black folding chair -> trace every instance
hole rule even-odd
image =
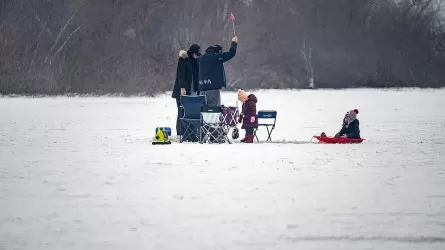
[[[181,131],[180,136],[180,142],[186,141],[197,142],[199,141],[199,137],[201,118],[201,108],[205,105],[206,101],[205,96],[202,95],[198,96],[181,96],[180,99],[181,108],[183,109],[183,115],[180,119],[180,127]]]
[[[275,128],[277,116],[277,111],[273,110],[262,110],[258,111],[258,128],[254,130],[254,134],[257,141],[259,142],[259,140],[257,134],[257,130],[261,127],[266,127],[268,136],[266,142],[270,142],[272,141],[271,136],[272,133]]]

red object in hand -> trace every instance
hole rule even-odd
[[[255,122],[255,116],[251,116],[250,118],[250,122],[253,123]]]
[[[231,13],[230,18],[230,20],[234,21],[235,19],[235,15],[234,17],[233,13]]]

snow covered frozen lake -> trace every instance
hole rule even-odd
[[[336,133],[346,111],[358,107],[362,137],[368,139],[361,145],[292,144],[174,144],[166,146],[151,146],[151,139],[157,126],[175,126],[176,112],[175,101],[167,94],[157,98],[67,97],[41,98],[0,98],[0,249],[108,250],[139,249],[169,250],[178,249],[293,249],[404,249],[445,249],[445,90],[374,90],[359,89],[355,90],[283,90],[257,91],[258,109],[274,109],[278,111],[277,127],[271,138],[309,142],[312,136],[324,131],[329,135]],[[223,93],[223,104],[236,105],[236,93]],[[264,133],[259,133],[260,139],[266,138]]]

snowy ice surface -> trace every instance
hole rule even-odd
[[[278,111],[277,127],[273,134],[273,140],[310,141],[311,137],[324,131],[329,135],[336,133],[346,111],[358,107],[362,134],[367,140],[359,145],[295,144],[207,144],[175,143],[165,146],[152,146],[151,141],[156,126],[175,126],[176,102],[167,94],[157,98],[64,97],[46,98],[0,98],[0,249],[108,250],[121,249],[154,249],[158,250],[185,249],[381,249],[445,249],[445,90],[375,90],[359,89],[355,90],[282,90],[256,91],[259,109],[274,109]],[[227,105],[236,105],[236,94],[225,92],[222,101]],[[266,138],[264,133],[259,133],[260,140]]]

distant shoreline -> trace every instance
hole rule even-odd
[[[99,97],[134,98],[154,98],[167,95],[167,96],[171,96],[171,91],[166,91],[155,94],[141,93],[128,94],[118,93],[107,93],[103,94],[93,93],[75,93],[53,94],[32,94],[28,93],[20,94],[6,94],[0,93],[0,98],[24,98],[22,97],[31,98],[65,98],[69,97],[74,98],[78,97],[83,98],[89,98],[87,97],[95,98]],[[415,90],[440,90],[445,89],[445,87],[356,87],[342,88],[337,88],[295,88],[269,89],[265,88],[245,89],[252,92],[280,91],[343,91],[366,90],[398,91]],[[232,89],[224,90],[220,91],[223,93],[234,92],[237,90],[232,88]]]

